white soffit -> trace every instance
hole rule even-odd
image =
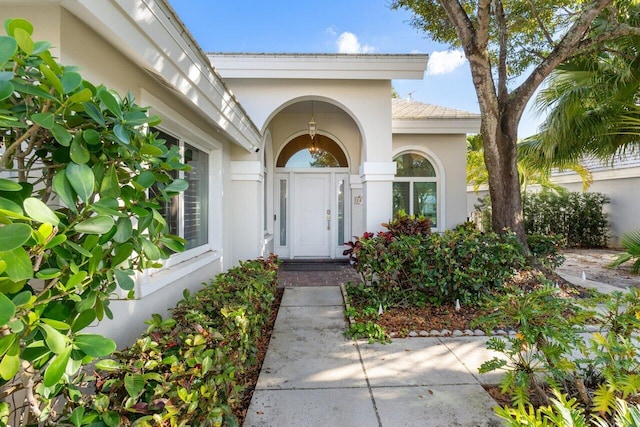
[[[251,151],[260,144],[261,138],[260,132],[217,73],[212,68],[207,58],[168,4],[163,0],[142,0],[138,1],[124,0],[62,0],[61,4],[70,12],[88,24],[134,62],[148,71],[166,85],[182,96],[214,124],[227,134],[230,140]]]
[[[278,79],[328,79],[369,80],[414,79],[423,79],[429,55],[423,54],[267,54],[231,53],[208,53],[207,55],[217,71],[225,78]]]

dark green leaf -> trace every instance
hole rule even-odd
[[[54,101],[58,100],[52,95],[38,86],[23,83],[19,78],[13,78],[12,82],[15,88],[15,90],[25,94],[33,95],[41,98],[48,99]]]
[[[10,251],[21,246],[30,238],[32,230],[29,225],[22,223],[12,223],[0,228],[0,251]]]
[[[56,174],[53,179],[53,187],[54,191],[60,199],[72,212],[77,213],[76,203],[77,199],[77,196],[68,179],[66,175],[66,170],[62,169]]]
[[[151,187],[155,182],[155,178],[153,172],[146,170],[136,177],[135,182],[141,186],[146,189],[147,188]]]
[[[74,427],[81,427],[85,412],[85,411],[84,407],[77,407],[72,413],[70,417],[70,421],[71,421]]]
[[[118,285],[124,290],[131,290],[134,288],[135,284],[133,280],[129,274],[123,270],[117,268],[114,272]]]
[[[115,223],[112,217],[104,215],[98,215],[88,219],[78,224],[74,227],[76,231],[81,233],[92,234],[103,234],[109,231],[115,224]]]
[[[65,71],[62,76],[61,81],[63,88],[63,93],[66,94],[71,92],[78,88],[82,84],[82,79],[81,75],[75,72]]]
[[[16,308],[14,304],[7,296],[0,292],[0,326],[5,325],[15,314]]]
[[[116,124],[113,128],[113,132],[117,139],[124,144],[128,145],[130,144],[131,134],[129,130],[125,128],[122,124]]]
[[[0,36],[0,70],[4,64],[12,57],[14,56],[17,51],[18,44],[14,38],[6,36]]]
[[[75,163],[79,164],[83,164],[87,163],[90,159],[90,154],[80,132],[73,139],[70,146],[70,154],[71,160]]]
[[[15,89],[15,87],[11,81],[0,81],[0,101],[4,100],[10,97],[13,93]]]
[[[33,197],[29,197],[23,202],[23,207],[28,216],[37,221],[43,223],[49,223],[56,227],[59,223],[59,219],[53,211],[44,203],[40,200]]]
[[[64,351],[55,357],[46,369],[44,376],[44,384],[46,387],[50,387],[58,383],[62,377],[66,369],[71,353],[73,347],[69,346],[64,349]]]
[[[62,274],[61,270],[57,268],[49,268],[40,270],[36,273],[36,277],[40,279],[47,280],[54,279],[52,278],[58,277]]]
[[[55,139],[63,146],[68,147],[72,139],[71,134],[62,126],[58,124],[54,124],[52,128],[51,127],[51,132]]]
[[[102,421],[108,426],[106,427],[118,427],[120,424],[120,419],[118,413],[115,411],[111,410],[101,414]]]
[[[38,41],[34,43],[34,49],[32,53],[32,55],[39,55],[51,48],[51,43],[46,41]]]
[[[50,112],[44,113],[37,113],[30,115],[33,122],[46,129],[52,129],[55,123],[55,118],[54,114]]]
[[[101,143],[100,133],[97,131],[93,129],[88,129],[83,132],[83,137],[87,144],[92,145],[97,145]]]
[[[99,124],[103,127],[107,127],[103,116],[100,110],[95,104],[88,102],[84,104],[85,110],[85,111],[95,122]]]
[[[188,189],[189,185],[187,181],[183,179],[177,179],[173,181],[173,182],[166,186],[164,190],[169,193],[176,192],[182,192]]]
[[[149,260],[156,260],[160,259],[161,255],[160,250],[149,240],[145,238],[141,238],[142,248],[144,253]]]
[[[131,220],[128,218],[119,218],[116,224],[117,230],[114,236],[113,235],[113,240],[118,243],[123,243],[130,239],[133,233],[133,226]]]
[[[122,263],[130,257],[133,251],[133,245],[129,243],[118,245],[115,248],[115,252],[113,257],[111,261],[111,266],[115,267]]]
[[[144,144],[141,149],[141,153],[147,155],[154,156],[152,157],[157,157],[163,155],[163,150],[153,145],[149,144]]]
[[[114,165],[111,165],[108,169],[102,181],[100,189],[100,193],[101,197],[112,197],[116,198],[120,196],[120,187],[116,170]]]
[[[112,340],[96,334],[77,334],[74,340],[75,346],[86,354],[93,357],[104,357],[110,355],[116,348],[116,343]]]
[[[143,375],[139,374],[129,373],[125,375],[124,382],[125,388],[130,397],[137,398],[141,394],[144,389],[144,380]]]
[[[95,178],[93,172],[90,167],[84,164],[69,163],[66,168],[66,175],[68,181],[82,201],[88,202],[93,193],[95,182]]]
[[[75,333],[83,329],[91,324],[96,318],[95,312],[92,310],[85,310],[78,314],[75,320],[73,321],[71,331]]]
[[[110,92],[105,89],[98,91],[98,97],[108,110],[118,118],[122,118],[122,111],[118,102],[114,96]]]
[[[25,249],[21,247],[8,251],[0,253],[0,259],[6,262],[7,267],[5,272],[9,278],[14,282],[31,279],[33,275],[33,269],[30,257]]]

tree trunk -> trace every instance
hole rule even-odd
[[[519,178],[517,166],[517,121],[512,112],[496,109],[490,112],[484,111],[482,121],[482,132],[484,144],[484,155],[489,177],[489,185],[492,210],[492,226],[494,231],[500,233],[511,231],[515,233],[524,246],[528,253],[526,235],[524,227],[523,212]]]

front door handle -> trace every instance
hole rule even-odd
[[[330,230],[331,216],[331,210],[329,209],[326,211],[327,215],[327,230]]]

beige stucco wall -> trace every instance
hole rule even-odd
[[[212,201],[210,227],[213,231],[212,250],[202,255],[198,259],[206,259],[205,263],[174,263],[168,268],[148,277],[149,282],[159,279],[167,283],[159,288],[140,292],[145,296],[136,300],[116,300],[111,303],[114,319],[104,321],[91,332],[104,334],[116,340],[120,347],[128,345],[146,328],[144,321],[153,313],[159,313],[163,315],[181,299],[183,290],[187,288],[194,290],[231,265],[233,245],[232,233],[222,225],[232,223],[234,215],[229,199],[233,198],[233,192],[223,190],[231,188],[230,167],[230,142],[224,139],[221,133],[181,99],[180,95],[169,90],[73,15],[59,6],[34,7],[28,6],[3,6],[0,10],[0,21],[12,17],[22,17],[32,22],[35,27],[34,40],[50,40],[55,47],[53,51],[63,65],[78,65],[83,78],[96,85],[102,84],[123,94],[131,90],[139,104],[149,105],[140,99],[156,99],[163,107],[156,109],[151,105],[153,112],[169,119],[159,126],[192,144],[214,153],[211,158],[213,175],[210,180],[211,200]]]
[[[444,228],[448,229],[464,222],[467,218],[466,163],[466,135],[429,135],[393,134],[393,150],[394,156],[407,151],[420,152],[430,158],[438,173],[440,197],[440,203],[444,205],[444,210],[440,212],[444,217]]]

